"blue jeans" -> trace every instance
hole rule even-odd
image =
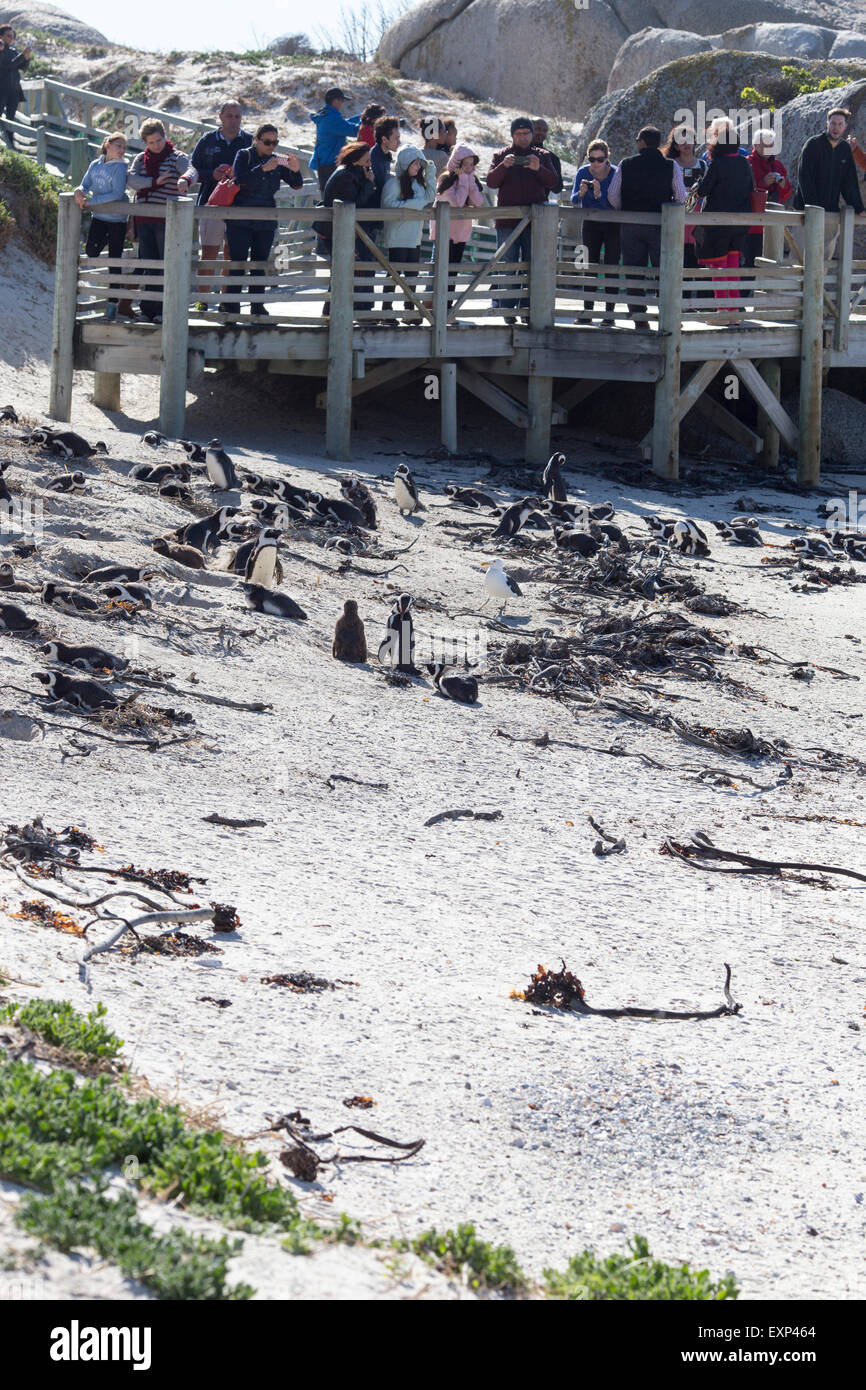
[[[528,224],[512,244],[505,256],[507,262],[522,262],[528,267],[531,260],[532,232],[531,224]],[[528,314],[529,306],[528,294],[514,295],[506,294],[492,300],[493,307],[512,312],[516,311],[524,315]],[[497,247],[501,247],[511,234],[516,224],[503,228],[496,227]]]
[[[243,222],[228,220],[225,226],[231,261],[267,261],[276,233],[276,223],[271,221]],[[265,272],[259,269],[251,269],[247,271],[235,270],[230,272],[231,278],[238,279],[248,275],[248,294],[256,289],[256,277],[261,279]],[[240,315],[240,301],[224,302],[220,305],[223,313]],[[267,312],[263,303],[252,303],[251,314],[263,315]]]
[[[160,220],[151,222],[138,222],[138,255],[141,260],[164,260],[165,222]],[[142,297],[140,303],[141,314],[146,318],[152,319],[163,314],[163,303],[158,300],[148,300]],[[159,273],[152,268],[139,267],[135,273],[153,278]],[[162,282],[150,285],[151,291],[162,291]]]

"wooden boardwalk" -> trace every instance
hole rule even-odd
[[[853,260],[853,211],[827,216],[818,208],[750,214],[689,214],[707,224],[764,225],[764,254],[754,269],[731,272],[735,300],[710,299],[714,272],[683,270],[684,208],[670,204],[661,216],[592,212],[590,219],[661,225],[660,269],[591,266],[582,262],[578,212],[551,204],[507,210],[518,230],[532,226],[533,256],[530,267],[507,260],[511,239],[484,259],[447,265],[451,208],[444,203],[422,217],[437,224],[432,260],[392,267],[364,228],[368,222],[419,221],[418,211],[302,208],[199,210],[189,198],[147,212],[166,216],[166,262],[87,260],[81,256],[81,214],[70,194],[60,196],[50,410],[55,419],[69,420],[74,369],[94,371],[96,403],[117,410],[123,373],[160,375],[160,428],[169,435],[183,434],[186,397],[208,365],[234,360],[243,368],[263,363],[270,372],[322,377],[327,456],[344,461],[350,457],[352,402],[363,393],[407,380],[422,370],[438,376],[442,442],[451,453],[458,449],[457,386],[470,391],[524,432],[527,462],[544,462],[550,454],[550,429],[605,381],[644,381],[654,386],[654,425],[640,447],[660,476],[678,477],[680,422],[693,407],[772,467],[777,464],[781,439],[798,460],[798,477],[807,485],[820,479],[821,383],[829,366],[866,366],[866,263]],[[196,220],[211,216],[279,221],[274,251],[249,295],[246,267],[229,261],[221,278],[201,273]],[[760,421],[755,432],[705,391],[726,366],[758,403]],[[104,320],[110,280],[118,297],[161,301],[163,325]],[[800,376],[799,424],[779,404],[781,363],[796,359]],[[314,254],[313,219],[334,221],[331,263]],[[838,260],[824,265],[824,232],[841,220]],[[609,325],[580,323],[584,300],[604,305]],[[460,213],[487,227],[504,211],[483,207]],[[628,305],[646,305],[645,321],[637,326]],[[244,307],[236,316],[220,309],[225,299]],[[356,261],[356,237],[371,259]],[[250,299],[265,313],[250,315]]]

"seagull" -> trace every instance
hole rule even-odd
[[[487,572],[484,581],[484,587],[488,597],[480,607],[485,607],[491,597],[498,598],[503,600],[500,612],[504,614],[508,599],[521,596],[521,591],[517,583],[505,572],[501,557],[496,557],[494,560],[482,563],[482,568],[486,568]]]

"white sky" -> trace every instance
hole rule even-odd
[[[149,51],[180,49],[199,51],[214,49],[241,51],[265,47],[269,40],[286,33],[305,33],[312,39],[312,30],[334,28],[343,4],[358,4],[363,0],[316,0],[313,6],[306,0],[262,0],[257,4],[245,6],[234,0],[197,0],[179,5],[176,0],[144,0],[143,4],[118,5],[117,0],[74,0],[68,5],[62,0],[52,1],[97,29],[113,42]]]

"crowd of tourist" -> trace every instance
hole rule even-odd
[[[637,134],[635,151],[615,160],[605,139],[591,140],[574,179],[569,202],[579,211],[659,214],[666,203],[686,203],[683,266],[712,270],[711,278],[693,280],[689,295],[715,298],[723,314],[741,266],[753,267],[762,249],[762,226],[703,222],[700,212],[760,214],[769,202],[799,209],[812,204],[836,213],[843,203],[864,214],[858,171],[866,168],[866,155],[849,131],[850,112],[839,107],[828,113],[825,132],[805,142],[795,188],[779,155],[773,130],[757,130],[750,149],[742,146],[734,123],[721,117],[711,123],[700,146],[694,128],[676,126],[663,141],[661,130],[648,124]],[[310,168],[318,181],[321,208],[330,208],[337,200],[357,207],[430,211],[441,201],[451,205],[448,263],[459,265],[475,224],[459,212],[494,200],[503,210],[559,200],[564,188],[561,160],[546,144],[550,129],[542,118],[517,117],[510,125],[510,142],[495,152],[482,179],[477,152],[458,140],[457,119],[446,115],[424,116],[416,139],[401,143],[406,124],[374,102],[356,115],[347,115],[348,94],[334,86],[310,118],[316,133]],[[126,187],[135,194],[134,227],[147,287],[157,281],[164,250],[165,221],[148,216],[148,208],[194,192],[199,204],[231,202],[234,207],[270,208],[281,183],[298,190],[303,183],[299,158],[277,154],[278,131],[271,123],[244,130],[240,102],[229,98],[219,109],[219,127],[201,136],[189,157],[175,148],[158,119],[146,119],[138,132],[146,147],[127,166],[125,137],[118,131],[108,135],[75,194],[92,213],[86,255],[117,257],[127,229],[122,215],[100,216],[99,204],[124,199]],[[402,297],[411,322],[421,322],[417,289],[425,229],[434,234],[433,218],[358,222],[356,230],[356,312],[371,308],[375,263],[383,254],[400,272],[380,300],[384,321],[395,322],[394,303]],[[585,264],[600,266],[601,323],[611,323],[622,268],[660,265],[661,227],[644,221],[584,218],[581,233]],[[232,262],[231,276],[256,291],[276,235],[276,220],[222,219],[214,211],[200,220],[201,261]],[[528,263],[532,256],[532,228],[506,216],[495,218],[495,236],[509,263]],[[492,302],[511,324],[528,315],[527,296],[501,292]],[[324,217],[315,222],[318,255],[331,258],[332,222]],[[160,304],[142,290],[141,317],[160,322]],[[109,318],[133,312],[115,288],[106,310]],[[218,305],[224,314],[241,313],[237,285]],[[645,303],[629,303],[636,328],[649,327]],[[221,267],[200,267],[202,296]],[[593,322],[595,300],[583,303],[580,322]],[[251,296],[250,312],[264,314],[264,305]],[[832,257],[836,236],[828,235],[824,254]]]

